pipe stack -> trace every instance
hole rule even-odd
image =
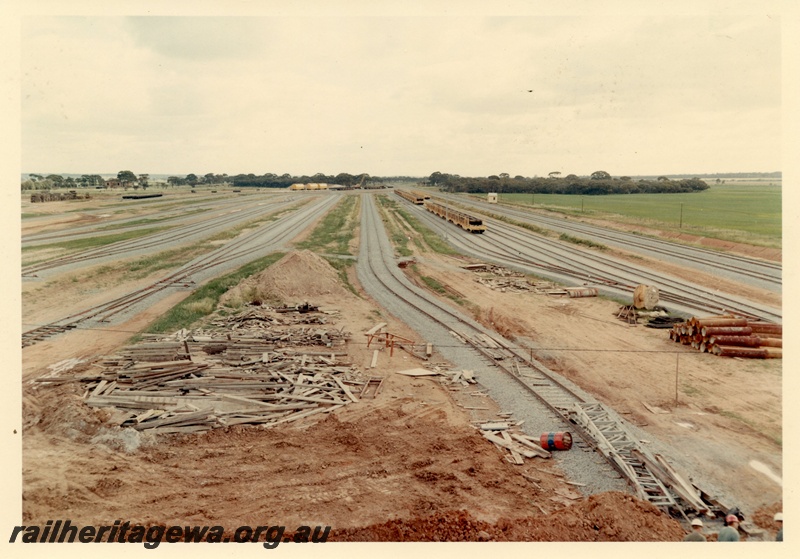
[[[721,315],[702,318],[693,317],[686,322],[675,324],[670,332],[670,340],[690,346],[700,351],[728,357],[759,358],[782,358],[782,325],[755,321],[732,315]]]

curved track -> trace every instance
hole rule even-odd
[[[206,212],[221,211],[229,208],[246,207],[248,203],[252,204],[252,199],[245,201],[241,197],[227,198],[173,199],[150,199],[159,201],[145,203],[148,201],[134,201],[129,204],[119,204],[77,212],[73,221],[52,223],[41,231],[22,236],[22,246],[29,246],[70,239],[83,238],[100,234],[108,234],[112,228],[114,232],[152,227],[158,223],[169,224],[175,222],[179,223],[194,219],[201,219]],[[120,218],[113,218],[113,213],[128,211],[132,213],[144,212],[146,217],[136,215]],[[23,226],[34,223],[37,218],[23,219]],[[88,223],[82,223],[80,217],[94,219]]]
[[[513,382],[558,416],[562,422],[563,427],[579,433],[587,446],[595,447],[595,439],[571,420],[574,410],[601,409],[605,418],[615,425],[623,425],[624,421],[612,411],[606,409],[589,395],[537,361],[528,358],[496,334],[486,329],[421,289],[414,286],[398,268],[372,196],[365,196],[362,211],[361,254],[358,265],[359,279],[369,293],[371,285],[374,296],[379,297],[389,293],[401,303],[403,321],[419,332],[424,331],[428,341],[442,331],[447,332],[457,327],[459,336],[484,357],[485,366],[481,372],[481,384],[488,388]],[[621,452],[612,452],[616,459],[603,451],[604,464],[614,467],[632,483],[640,496],[660,506],[675,507],[675,500],[658,481],[658,489],[653,490],[653,474],[645,467],[636,466],[637,473],[620,457]],[[599,454],[593,453],[588,457],[579,453],[570,456],[570,461],[561,465],[568,468],[576,466],[580,460],[599,461]],[[595,461],[591,474],[582,479],[592,489],[597,482],[598,465]],[[481,336],[489,336],[501,349],[488,350],[481,341]],[[504,373],[491,373],[492,367],[500,368]],[[517,410],[523,414],[531,410],[523,408]],[[445,347],[439,346],[439,351],[446,355]],[[447,357],[458,364],[460,359]],[[629,438],[625,443],[636,446]],[[498,360],[498,350],[503,357]]]
[[[42,340],[90,322],[104,323],[116,319],[139,303],[163,294],[169,287],[184,287],[194,284],[197,276],[214,277],[235,266],[276,251],[281,244],[294,237],[309,224],[328,211],[339,197],[327,196],[320,200],[289,215],[276,222],[269,223],[248,234],[229,242],[210,253],[204,255],[185,265],[158,281],[144,288],[136,290],[110,301],[72,314],[61,319],[22,333],[22,347],[26,347]]]
[[[651,257],[662,259],[705,272],[716,274],[729,279],[780,293],[782,286],[782,267],[780,263],[676,243],[665,240],[612,229],[582,222],[528,211],[513,206],[492,204],[452,195],[442,195],[446,199],[470,206],[481,211],[504,215],[517,221],[613,246]]]
[[[228,210],[214,216],[184,225],[170,226],[165,230],[134,239],[122,241],[44,261],[22,268],[22,277],[35,277],[41,272],[79,263],[93,264],[124,257],[128,254],[143,250],[156,250],[160,247],[175,243],[177,238],[182,243],[202,239],[220,228],[230,227],[266,215],[267,202],[263,201],[247,208]],[[284,209],[292,203],[287,201],[279,204],[271,204],[268,209],[272,212]]]
[[[630,298],[636,286],[642,283],[659,286],[661,303],[683,313],[698,313],[717,314],[728,312],[772,322],[779,322],[782,318],[781,310],[747,300],[626,262],[596,251],[581,249],[574,244],[545,237],[494,219],[486,219],[487,231],[479,238],[430,218],[427,213],[409,204],[407,208],[430,228],[445,238],[459,251],[477,258],[517,269],[563,283],[596,286],[608,295]]]

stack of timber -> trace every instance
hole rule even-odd
[[[359,399],[357,395],[370,379],[343,359],[347,352],[330,348],[345,344],[350,335],[342,330],[284,326],[296,324],[294,319],[270,317],[266,309],[258,309],[215,321],[212,325],[223,326],[222,330],[192,331],[182,330],[171,336],[145,335],[145,342],[125,348],[99,361],[101,371],[83,374],[75,378],[86,385],[85,403],[94,408],[112,408],[111,419],[121,426],[156,433],[194,433],[241,424],[259,425],[266,428],[334,410]]]
[[[360,373],[348,365],[338,364],[325,357],[297,353],[269,352],[263,358],[244,367],[232,367],[209,358],[207,362],[178,361],[168,362],[143,362],[120,360],[109,367],[107,359],[105,369],[94,375],[82,375],[81,379],[87,386],[85,404],[99,408],[116,408],[115,418],[121,426],[158,433],[192,433],[239,424],[258,424],[268,427],[297,420],[318,413],[332,411],[357,400],[353,392],[359,391],[363,384]]]
[[[752,358],[782,358],[782,325],[755,321],[732,315],[722,315],[702,318],[693,317],[688,321],[675,324],[670,332],[670,339],[678,343],[691,346],[701,352],[707,352],[718,356]]]
[[[524,465],[524,458],[551,458],[551,453],[543,448],[538,440],[522,433],[512,432],[512,428],[519,424],[511,424],[507,422],[490,422],[479,425],[482,436],[493,443],[504,453],[506,460],[515,465]]]
[[[524,279],[492,278],[476,278],[476,282],[480,283],[494,290],[498,290],[502,292],[510,292],[514,293],[527,292],[533,290],[533,286],[528,281]]]
[[[524,274],[498,265],[481,263],[462,266],[462,269],[478,273],[488,273],[492,276],[482,276],[475,279],[475,281],[492,289],[504,292],[508,291],[517,293],[533,291],[537,293],[567,295],[568,292],[554,283],[550,282],[536,281],[525,278]]]

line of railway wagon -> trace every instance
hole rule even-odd
[[[417,191],[396,190],[397,194],[408,201],[417,205],[422,205],[429,211],[469,232],[478,234],[484,232],[486,228],[481,219],[470,215],[433,200],[427,194]]]

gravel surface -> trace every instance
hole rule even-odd
[[[419,220],[447,240],[458,251],[484,261],[488,261],[564,284],[580,286],[585,284],[596,288],[604,295],[630,299],[634,287],[639,284],[657,285],[661,292],[660,305],[688,316],[698,313],[717,314],[725,310],[738,310],[771,321],[781,321],[782,311],[677,278],[617,259],[612,256],[578,248],[571,243],[549,239],[495,220],[487,220],[487,232],[481,235],[470,234],[455,227],[422,208],[406,203],[406,207]],[[681,297],[685,302],[668,301],[667,297]],[[613,287],[616,281],[622,287]]]
[[[571,426],[519,385],[519,381],[499,369],[470,347],[458,345],[449,330],[464,331],[466,326],[460,321],[468,323],[471,328],[498,338],[497,334],[489,331],[468,317],[446,307],[432,296],[415,287],[397,268],[393,249],[378,216],[373,195],[364,195],[360,254],[357,266],[359,280],[366,291],[382,305],[388,312],[420,334],[425,341],[432,343],[439,353],[458,369],[469,369],[475,371],[477,380],[504,411],[511,412],[516,420],[524,420],[523,431],[536,438],[544,432],[569,431]],[[581,489],[586,494],[615,490],[620,491],[628,490],[628,485],[600,454],[576,446],[569,452],[553,452],[553,458],[571,480],[587,485]],[[437,319],[433,319],[386,289],[382,281],[387,283],[405,297],[414,299]],[[448,325],[443,327],[437,320]]]
[[[177,248],[188,243],[196,242],[258,218],[291,206],[293,202],[271,203],[265,200],[252,200],[244,207],[232,208],[196,219],[191,219],[191,223],[166,225],[162,224],[151,224],[150,227],[168,227],[168,229],[142,237],[98,247],[71,254],[54,260],[23,267],[23,274],[35,273],[38,279],[45,279],[53,274],[74,272],[86,267],[114,261],[123,258],[138,258],[158,252]],[[92,236],[100,236],[119,233],[115,230],[95,232]],[[24,274],[23,279],[29,279]]]
[[[308,205],[288,214],[277,221],[267,223],[243,237],[236,240],[238,248],[232,249],[232,242],[228,242],[211,253],[201,256],[183,266],[180,270],[188,269],[200,262],[209,262],[201,270],[193,274],[187,279],[193,282],[192,288],[214,278],[234,270],[252,261],[263,257],[271,253],[286,249],[289,243],[312,222],[326,213],[340,198],[335,195],[326,195]],[[184,281],[176,285],[156,291],[113,317],[111,324],[120,323],[145,310],[171,293],[173,289],[183,289]],[[171,276],[180,271],[175,271],[168,274]]]
[[[100,234],[110,234],[122,231],[142,229],[166,225],[173,226],[205,219],[205,212],[215,212],[251,206],[255,198],[245,199],[241,196],[224,198],[205,198],[201,199],[171,198],[167,196],[158,199],[132,200],[127,203],[114,204],[97,209],[75,212],[74,217],[91,217],[96,219],[83,225],[72,223],[67,224],[68,230],[63,230],[63,224],[53,224],[44,231],[22,236],[22,246],[33,246],[66,240],[90,237]],[[263,193],[271,196],[269,202],[283,201],[290,195],[284,194]],[[112,218],[116,213],[125,211],[142,214],[116,219]],[[51,217],[43,218],[31,218],[23,219],[23,225],[28,225]],[[146,219],[150,223],[136,223]],[[259,200],[264,200],[264,196],[259,196]]]
[[[378,261],[376,257],[367,253],[370,244],[379,246],[381,258],[387,269],[386,275],[401,276],[398,281],[418,291],[402,274],[397,267],[392,249],[383,227],[370,227],[367,223],[368,211],[374,211],[374,202],[368,205],[365,197],[361,253],[358,266],[359,279],[369,293],[394,315],[420,333],[424,333],[424,339],[434,343],[440,353],[458,368],[473,369],[480,383],[487,388],[491,397],[506,411],[513,412],[516,419],[525,419],[523,426],[527,434],[537,437],[544,432],[570,429],[570,425],[562,423],[552,411],[519,386],[518,382],[467,347],[454,347],[454,338],[442,327],[393,295],[387,293],[385,287],[373,279],[366,263],[367,255]],[[646,431],[626,421],[613,410],[604,405],[612,417],[624,425],[635,440],[645,441],[644,446],[653,453],[661,454],[680,472],[693,474],[690,479],[705,492],[725,504],[737,506],[736,497],[725,489],[726,483],[716,483],[716,479],[698,474],[701,469],[694,459],[680,448],[681,441],[661,441]],[[579,452],[574,445],[572,451],[564,453],[554,452],[553,456],[571,480],[587,484],[583,490],[586,494],[608,490],[631,490],[626,481],[618,478],[618,474],[598,452],[592,452],[584,459],[575,459]],[[475,236],[461,230],[424,210],[418,210],[418,214],[431,228],[453,244],[454,239],[463,239],[466,247]],[[556,373],[547,371],[589,403],[596,399]],[[537,343],[519,338],[512,346],[527,345],[535,348]],[[423,296],[434,305],[437,300],[423,291]],[[459,330],[460,326],[455,319],[450,319],[454,323],[451,329]],[[489,333],[484,327],[473,323],[478,330]],[[497,333],[490,332],[495,339],[501,339]]]
[[[494,214],[505,215],[517,221],[590,240],[610,246],[653,257],[760,288],[780,293],[782,282],[782,267],[779,263],[687,245],[613,229],[553,215],[545,215],[500,204],[491,204],[454,195],[438,194],[444,198]]]

